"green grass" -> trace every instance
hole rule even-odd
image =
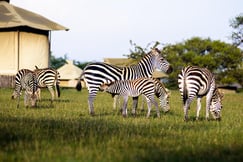
[[[243,104],[242,106],[243,93],[237,94],[225,94],[223,103],[222,116],[222,122],[205,120],[205,100],[203,103],[199,121],[195,121],[196,105],[194,101],[189,112],[189,122],[184,122],[183,118],[182,103],[178,91],[172,91],[170,100],[171,106],[171,111],[166,114],[161,113],[161,118],[156,118],[156,112],[154,107],[149,119],[146,118],[147,110],[143,112],[139,111],[137,117],[133,117],[129,114],[128,118],[123,118],[118,110],[113,110],[112,105],[113,101],[110,95],[105,93],[99,93],[95,101],[95,116],[91,117],[88,113],[87,96],[88,94],[86,88],[81,92],[71,89],[63,89],[61,92],[61,98],[52,104],[48,100],[50,96],[49,92],[44,89],[42,95],[43,101],[38,104],[38,108],[25,108],[23,102],[22,96],[19,109],[16,108],[16,100],[10,100],[12,89],[0,89],[0,161],[49,161],[53,162],[58,161],[86,161],[84,162],[95,161],[106,162],[113,161],[117,162],[124,161],[137,161],[141,162],[146,161],[211,161],[242,161],[243,157]],[[131,100],[128,105],[131,107]]]

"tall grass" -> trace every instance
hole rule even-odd
[[[195,121],[196,106],[194,101],[189,112],[190,122],[184,122],[183,117],[182,104],[178,91],[172,91],[170,100],[171,106],[171,111],[166,114],[161,113],[161,118],[156,117],[155,107],[153,110],[150,118],[146,119],[146,112],[138,111],[136,118],[129,114],[128,118],[123,118],[118,110],[113,110],[112,105],[113,100],[109,94],[100,92],[95,101],[95,110],[96,114],[93,118],[88,114],[87,95],[87,90],[84,89],[81,93],[71,89],[63,89],[60,99],[51,104],[49,100],[50,96],[49,92],[44,90],[42,94],[43,101],[38,103],[38,108],[25,108],[22,97],[19,110],[16,107],[16,101],[10,99],[12,89],[0,89],[0,161],[68,161],[99,161],[103,162],[114,161],[196,161],[242,161],[243,157],[243,125],[242,121],[243,109],[242,102],[243,94],[226,94],[224,98],[222,113],[222,122],[205,121],[205,100],[203,103],[199,121]],[[128,106],[131,107],[131,101]]]

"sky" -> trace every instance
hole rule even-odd
[[[157,41],[163,44],[174,44],[182,42],[193,37],[209,38],[213,40],[220,40],[231,44],[230,36],[233,30],[229,25],[231,20],[243,12],[243,4],[242,0],[67,0],[10,0],[11,4],[39,14],[70,29],[69,31],[53,31],[51,34],[51,48],[52,54],[56,57],[63,57],[66,55],[68,59],[82,62],[97,61],[103,61],[104,58],[124,58],[131,48],[130,40],[140,46],[144,48],[150,43]]]

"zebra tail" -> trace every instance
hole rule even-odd
[[[188,92],[186,84],[186,80],[187,79],[183,78],[183,104],[185,105],[186,102],[188,98]]]
[[[81,91],[82,90],[82,86],[81,81],[80,79],[77,83],[76,87],[77,91]]]
[[[76,89],[77,91],[81,91],[82,89],[81,79],[82,79],[83,74],[82,72],[81,76],[80,76],[78,81],[76,85]]]
[[[60,96],[60,87],[58,83],[56,83],[56,88],[58,96],[59,99]]]

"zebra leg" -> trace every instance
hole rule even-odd
[[[136,114],[136,111],[138,103],[138,95],[137,97],[133,97],[133,106],[132,113],[135,117]]]
[[[24,104],[27,109],[29,105],[29,99],[30,101],[29,95],[26,91],[25,93],[24,100]]]
[[[200,119],[199,118],[199,114],[201,109],[201,97],[198,97],[197,100],[197,107],[196,120]]]
[[[51,94],[51,104],[54,100],[54,96],[55,97],[53,88],[51,87],[53,86],[48,86],[48,89]]]
[[[140,107],[141,111],[144,111],[144,102],[145,104],[144,100],[146,100],[145,96],[143,94],[142,96],[141,109]]]
[[[94,114],[95,116],[94,107],[93,103],[96,96],[97,92],[94,94],[89,94],[88,100],[89,110],[89,114],[93,116]]]
[[[114,98],[113,101],[113,110],[116,110],[118,99],[119,101],[119,95],[116,95],[112,98]]]
[[[210,106],[212,98],[213,90],[210,90],[206,96],[206,120],[209,120],[209,114]]]
[[[20,94],[18,94],[17,97],[17,108],[19,108],[20,96]]]
[[[156,107],[157,117],[160,118],[160,112],[158,107],[158,103],[156,101],[154,97],[151,99],[151,100],[155,106]]]
[[[41,101],[41,89],[39,87],[36,92],[38,102],[39,101]]]
[[[127,108],[128,96],[123,96],[123,100],[124,98],[123,102],[123,106],[122,111],[123,109],[122,113],[123,117],[127,117]]]
[[[149,118],[151,110],[151,108],[152,104],[150,99],[148,98],[146,98],[147,102],[148,110],[147,114],[147,118]]]
[[[185,102],[183,109],[184,109],[184,121],[188,121],[188,110],[191,103],[192,99],[188,98]]]

